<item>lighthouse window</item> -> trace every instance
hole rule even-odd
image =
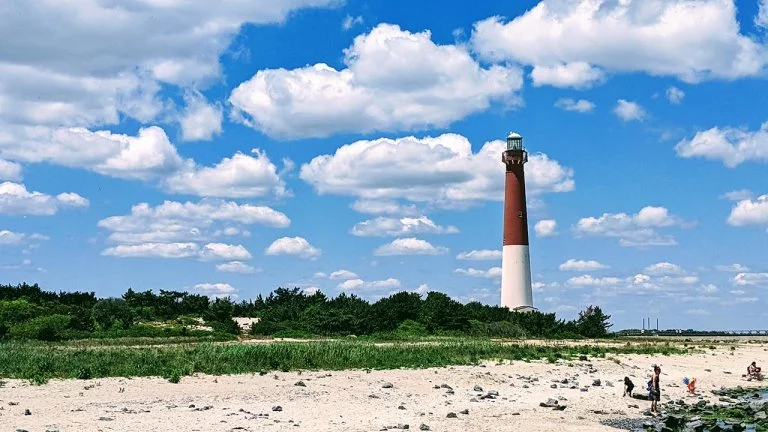
[[[518,217],[521,218],[523,217],[523,212],[521,211],[518,212]]]

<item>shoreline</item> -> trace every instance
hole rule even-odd
[[[651,402],[621,397],[623,376],[631,376],[637,393],[643,394],[652,363],[662,364],[662,402],[681,399],[692,402],[704,399],[714,402],[718,398],[710,391],[724,387],[761,387],[762,383],[741,380],[741,367],[755,359],[760,363],[768,359],[764,344],[738,345],[736,351],[730,351],[730,344],[708,352],[676,356],[625,354],[612,355],[610,359],[590,358],[586,361],[525,361],[485,362],[476,366],[455,366],[421,369],[278,372],[216,376],[201,374],[185,376],[176,385],[163,378],[106,378],[86,380],[51,379],[46,385],[34,386],[23,380],[8,380],[0,392],[0,423],[9,425],[10,429],[74,431],[89,430],[196,431],[258,430],[375,431],[408,424],[410,430],[418,430],[422,424],[435,431],[551,431],[554,425],[563,430],[596,431],[617,431],[603,422],[640,422],[650,419],[642,414]],[[697,376],[699,396],[688,396],[681,379],[687,376]],[[567,407],[562,411],[538,406],[552,398]]]

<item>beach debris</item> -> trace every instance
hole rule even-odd
[[[25,409],[24,414],[26,416],[28,416],[32,414],[30,410],[29,409]]]
[[[283,408],[279,405],[277,405],[272,407],[272,411],[277,412],[279,412],[283,410]]]
[[[301,380],[297,382],[293,385],[300,387],[306,387],[306,384],[302,381]]]
[[[473,391],[478,392],[483,392],[483,388],[481,386],[477,385],[475,387],[474,385]]]
[[[423,423],[421,425],[420,423],[419,430],[422,431],[429,431],[430,429],[431,428],[427,425]]]
[[[456,413],[454,412],[449,412],[446,417],[447,418],[456,418],[458,417]]]

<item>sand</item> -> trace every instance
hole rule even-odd
[[[420,370],[352,371],[320,371],[219,376],[197,375],[183,378],[179,384],[173,384],[161,378],[115,378],[87,380],[53,380],[41,387],[19,380],[8,380],[0,392],[0,431],[192,431],[376,431],[407,424],[410,430],[418,430],[423,423],[433,431],[621,431],[605,423],[612,420],[649,419],[642,414],[651,403],[622,397],[624,376],[630,376],[642,394],[653,363],[662,364],[662,402],[680,399],[695,402],[699,397],[687,396],[682,377],[696,376],[701,397],[716,402],[711,390],[722,387],[759,386],[767,383],[748,382],[741,378],[751,360],[768,365],[768,345],[742,344],[733,352],[728,344],[706,353],[686,356],[651,356],[629,355],[615,356],[620,364],[609,358],[551,364],[543,362],[488,362],[481,366],[451,367]],[[538,406],[549,398],[560,399],[559,403],[568,406],[563,412]],[[498,392],[496,399],[480,399],[490,391]],[[444,383],[453,388],[453,395],[445,388],[434,388]],[[551,385],[568,378],[570,383]],[[593,386],[595,379],[601,379],[601,386]],[[447,418],[448,413],[455,413],[457,418]],[[301,380],[305,387],[295,385]]]

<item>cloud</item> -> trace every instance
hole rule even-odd
[[[286,215],[268,207],[216,200],[204,200],[197,203],[189,202],[184,203],[166,200],[160,205],[151,208],[148,203],[140,203],[133,206],[129,215],[107,217],[98,222],[96,226],[112,231],[108,239],[113,242],[128,244],[186,242],[195,241],[206,241],[221,235],[243,235],[242,227],[249,225],[260,225],[277,228],[284,228],[290,226],[290,220]]]
[[[500,260],[502,257],[502,250],[471,250],[473,251],[459,253],[456,257],[457,260],[468,260],[472,261],[493,260]]]
[[[61,208],[78,207],[88,207],[89,201],[78,194],[72,193],[60,193],[54,197],[38,191],[28,191],[23,184],[8,182],[0,183],[0,214],[50,216],[56,214]]]
[[[686,273],[679,265],[666,262],[661,262],[650,265],[644,269],[644,272],[650,275],[661,276],[665,275],[669,276],[674,275],[681,275]]]
[[[465,46],[437,45],[431,41],[431,32],[410,33],[395,25],[380,24],[369,33],[358,36],[344,54],[345,69],[337,70],[323,63],[292,70],[278,69],[262,70],[233,90],[229,99],[233,107],[233,118],[274,138],[294,138],[323,137],[342,132],[365,133],[377,131],[417,130],[445,127],[471,114],[483,111],[496,101],[511,105],[517,103],[516,91],[522,87],[522,77],[519,68],[495,65],[485,70],[471,56]]]
[[[195,258],[202,260],[247,260],[251,258],[251,254],[241,245],[233,245],[217,243],[210,243],[206,244],[202,247],[196,243],[190,242],[184,243],[157,243],[123,244],[105,249],[101,254],[105,256],[112,256],[126,258],[157,258],[172,259]]]
[[[695,309],[689,309],[685,311],[686,314],[691,315],[704,316],[711,315],[711,313],[703,309],[699,308]]]
[[[713,284],[704,284],[706,285],[701,285],[697,290],[703,293],[708,293],[710,294],[719,292],[719,288]]]
[[[595,107],[595,104],[585,99],[581,99],[577,101],[573,99],[567,98],[562,98],[555,102],[555,107],[568,111],[573,111],[581,113],[588,113],[593,111]]]
[[[26,246],[34,248],[38,245],[34,242],[50,239],[48,237],[37,233],[30,234],[10,231],[8,230],[0,230],[0,246],[15,246],[28,245]]]
[[[235,273],[246,274],[253,274],[259,272],[260,270],[253,267],[241,261],[232,261],[230,262],[216,265],[216,270],[223,272]]]
[[[390,243],[381,246],[375,249],[374,255],[381,256],[414,255],[440,255],[448,252],[447,248],[439,246],[434,246],[427,241],[410,237],[412,238],[399,238],[394,240]]]
[[[768,29],[768,0],[761,0],[759,3],[758,15],[755,18],[755,24],[759,27],[766,29]]]
[[[728,225],[740,227],[750,225],[764,225],[768,226],[768,193],[755,199],[746,199],[738,202],[732,209],[727,220]]]
[[[731,0],[629,0],[625,1],[591,0],[568,1],[556,0],[543,0],[522,15],[507,21],[497,15],[475,23],[470,44],[484,59],[492,61],[508,61],[531,66],[536,70],[554,70],[571,71],[569,83],[574,86],[591,84],[600,70],[606,73],[628,73],[643,72],[653,76],[670,76],[692,83],[707,79],[734,79],[762,74],[766,62],[765,49],[760,42],[741,33],[735,6]],[[552,80],[554,84],[563,84],[562,80]],[[709,47],[702,52],[701,46]]]
[[[20,1],[13,2],[5,12],[0,37],[4,42],[0,48],[0,80],[4,85],[0,90],[0,130],[11,133],[11,126],[45,126],[86,127],[117,123],[125,116],[144,122],[152,121],[169,103],[158,95],[162,85],[202,88],[221,76],[220,58],[245,23],[258,24],[282,23],[291,12],[305,7],[328,7],[338,3],[334,0],[277,0],[266,2],[242,2],[224,7],[192,2],[153,1],[125,3],[86,1],[63,4],[56,2],[31,3]]]
[[[684,91],[674,86],[670,86],[666,91],[666,96],[670,103],[675,104],[680,104],[682,101],[685,95]]]
[[[739,286],[753,286],[768,287],[768,273],[757,273],[741,272],[734,276],[732,280],[733,284]]]
[[[329,279],[334,280],[342,280],[359,279],[359,276],[353,272],[343,269],[333,272],[329,275]]]
[[[742,189],[740,190],[736,190],[728,192],[720,196],[720,198],[725,199],[732,201],[740,201],[753,199],[754,195],[750,190],[746,189]]]
[[[204,295],[214,298],[231,297],[236,298],[239,297],[235,294],[237,291],[234,287],[226,283],[202,283],[194,286],[194,290]]]
[[[610,268],[609,266],[603,264],[598,261],[594,260],[581,260],[569,259],[563,263],[559,266],[559,270],[564,271],[571,271],[586,272],[593,271]]]
[[[350,207],[354,210],[360,213],[375,215],[389,215],[412,216],[417,216],[419,212],[414,205],[405,206],[390,200],[356,200]]]
[[[647,206],[640,210],[637,214],[631,215],[624,213],[605,213],[598,218],[590,217],[580,219],[574,229],[576,237],[589,236],[619,238],[620,246],[631,247],[670,246],[678,244],[672,236],[659,234],[656,229],[675,226],[682,226],[686,224],[679,218],[669,214],[668,208]]]
[[[321,255],[322,251],[319,249],[314,247],[305,239],[301,237],[283,237],[276,240],[265,249],[265,255],[294,255],[304,259],[316,259]]]
[[[342,28],[345,30],[349,30],[354,26],[363,24],[363,17],[361,16],[357,16],[353,17],[349,15],[347,15],[344,19],[342,23]]]
[[[318,194],[333,194],[354,196],[365,199],[404,199],[416,202],[436,203],[449,202],[457,203],[481,200],[502,201],[504,196],[504,169],[499,157],[506,145],[502,140],[487,142],[477,153],[473,153],[471,144],[467,138],[454,134],[445,134],[437,137],[416,138],[411,136],[397,139],[382,138],[371,141],[363,140],[342,146],[332,155],[320,155],[301,167],[300,178],[314,187]],[[526,179],[527,193],[534,197],[543,193],[572,191],[575,187],[572,169],[561,165],[544,154],[532,154],[526,167]]]
[[[84,128],[28,128],[20,141],[14,136],[0,134],[0,156],[10,159],[33,163],[47,163],[74,168],[80,168],[116,178],[156,182],[169,192],[212,197],[232,198],[259,197],[273,194],[278,197],[290,195],[278,173],[276,167],[260,149],[253,149],[254,157],[239,152],[212,167],[201,166],[190,159],[183,159],[169,139],[164,129],[155,126],[141,128],[136,136],[114,133],[104,130],[93,132]]]
[[[615,108],[614,109],[614,113],[618,116],[624,121],[641,120],[646,117],[646,113],[644,109],[638,104],[634,102],[628,101],[623,99],[619,99]]]
[[[238,152],[230,158],[225,158],[213,167],[204,167],[194,166],[178,171],[167,178],[164,183],[167,190],[173,193],[188,194],[206,197],[233,198],[262,197],[272,195],[276,197],[284,197],[291,196],[291,192],[286,189],[285,183],[278,172],[276,167],[264,152],[258,149],[253,149],[252,153],[256,156],[251,156]],[[286,164],[286,170],[292,166],[290,162]]]
[[[492,278],[501,278],[502,267],[493,267],[486,270],[482,270],[471,268],[463,269],[465,268],[458,268],[454,270],[454,273],[461,274],[467,276],[475,277]]]
[[[356,279],[350,279],[343,282],[338,285],[338,288],[345,291],[354,290],[362,290],[375,291],[386,290],[400,287],[401,283],[398,279],[390,278],[383,280],[369,281],[367,282],[358,278]]]
[[[20,164],[0,159],[0,181],[11,181],[16,182],[21,181],[22,177],[22,168]]]
[[[221,104],[209,104],[203,95],[198,92],[193,92],[189,91],[184,97],[186,104],[185,110],[180,120],[183,141],[201,141],[210,140],[216,135],[220,134],[222,130],[223,110]]]
[[[395,237],[404,236],[409,236],[421,234],[455,234],[460,231],[454,226],[444,226],[438,225],[426,216],[415,218],[405,217],[400,219],[380,217],[358,223],[349,232],[356,236],[391,236]]]
[[[537,237],[551,237],[556,235],[557,222],[554,220],[548,219],[537,221],[537,223],[533,226]]]
[[[716,270],[724,272],[734,272],[739,273],[748,272],[751,270],[746,266],[741,264],[735,263],[728,265],[719,265],[715,266]]]
[[[745,162],[768,162],[768,122],[764,122],[758,130],[753,132],[742,128],[725,127],[725,128],[714,127],[707,130],[698,132],[690,140],[684,139],[676,144],[675,149],[678,156],[685,158],[701,158],[720,161],[727,167],[733,168]]]
[[[594,277],[590,275],[579,275],[581,276],[572,277],[568,279],[566,283],[571,286],[584,287],[597,287],[614,286],[622,284],[623,280],[619,278],[613,277]]]
[[[588,88],[600,83],[605,78],[603,72],[599,69],[591,66],[585,62],[575,62],[571,63],[563,63],[550,66],[534,66],[531,75],[535,87],[546,85],[562,88],[572,88],[583,89]]]

